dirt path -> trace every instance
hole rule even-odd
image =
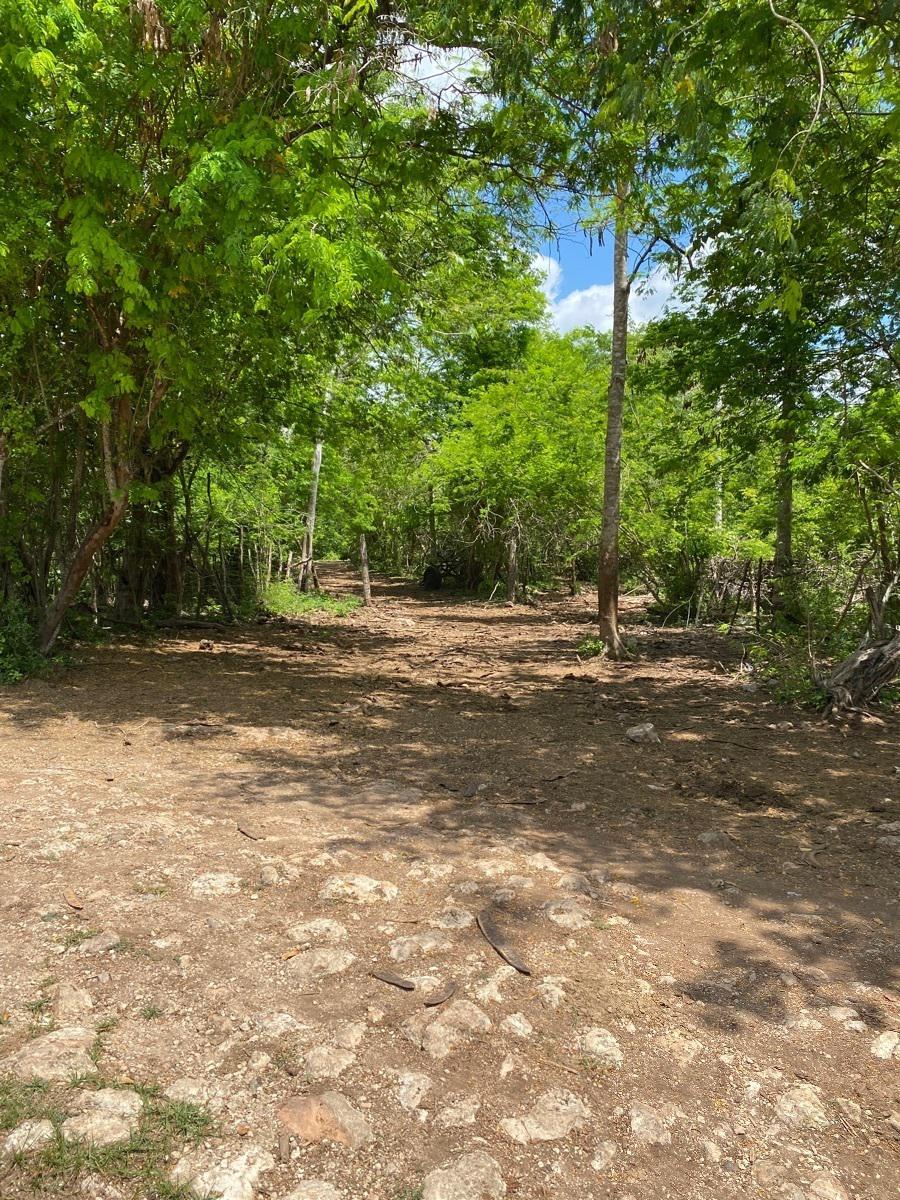
[[[900,1194],[900,1011],[897,992],[900,763],[897,721],[844,733],[777,707],[741,686],[729,648],[698,633],[636,627],[641,652],[626,666],[579,663],[572,649],[589,630],[588,598],[513,610],[383,585],[375,609],[340,620],[269,624],[219,636],[209,651],[190,633],[150,646],[125,643],[86,651],[78,668],[8,691],[0,731],[3,828],[0,832],[1,1114],[8,1129],[45,1116],[47,1145],[0,1163],[2,1200],[37,1195],[163,1198],[163,1174],[232,1200],[392,1200],[745,1198],[887,1200]],[[184,1124],[195,1102],[214,1112],[215,1130],[197,1128],[194,1148],[156,1135],[174,1112]],[[519,974],[496,954],[472,920],[486,908],[533,973]],[[152,1116],[160,1162],[133,1172],[130,1164]],[[650,720],[660,744],[633,744],[624,730]],[[369,974],[385,967],[417,986],[404,992]],[[111,1149],[76,1155],[78,1129]],[[432,1009],[422,999],[452,980],[456,994]],[[98,1125],[106,1102],[121,1128],[118,1141]],[[56,1076],[43,1092],[12,1080]],[[324,1131],[352,1145],[286,1135]]]

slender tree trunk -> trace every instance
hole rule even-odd
[[[313,557],[314,553],[314,538],[317,508],[317,500],[323,453],[323,441],[320,437],[315,444],[313,457],[310,488],[303,548],[303,561],[300,579],[300,589],[307,592],[315,576]]]
[[[76,549],[59,591],[47,611],[38,635],[38,642],[41,653],[48,654],[56,641],[66,612],[74,601],[95,556],[108,541],[124,516],[128,503],[127,491],[115,498],[98,521],[94,523],[84,536]]]
[[[365,533],[360,533],[359,545],[361,574],[363,593],[363,602],[365,606],[370,606],[372,602],[370,576],[368,555],[366,538]]]
[[[607,396],[607,421],[605,441],[603,507],[598,568],[598,610],[599,632],[610,658],[623,658],[625,651],[618,624],[620,492],[621,478],[621,449],[627,358],[627,332],[630,286],[627,257],[628,251],[627,187],[620,185],[616,199],[614,258],[614,278],[611,376]]]
[[[506,579],[507,602],[513,605],[516,601],[518,582],[518,554],[519,532],[518,526],[514,524],[508,533],[507,544]]]
[[[795,619],[795,609],[792,580],[794,564],[793,557],[793,464],[795,435],[793,422],[794,402],[793,397],[787,396],[782,399],[779,424],[779,457],[776,482],[776,523],[772,589],[771,593],[773,613],[789,620]]]

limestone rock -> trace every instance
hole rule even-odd
[[[141,1098],[134,1092],[122,1089],[106,1088],[95,1091],[87,1091],[80,1094],[72,1108],[72,1114],[62,1123],[61,1130],[63,1137],[69,1142],[82,1142],[93,1147],[104,1147],[127,1141],[135,1128],[142,1108]]]
[[[480,1102],[476,1096],[465,1096],[449,1105],[438,1113],[436,1120],[439,1125],[448,1128],[456,1128],[474,1124],[480,1107]]]
[[[398,1081],[397,1096],[402,1107],[411,1111],[419,1107],[426,1094],[433,1085],[431,1078],[423,1073],[415,1072],[397,1072]]]
[[[552,1009],[557,1009],[566,1000],[566,993],[563,985],[569,981],[563,977],[545,977],[537,987],[538,995],[545,1006]]]
[[[544,910],[551,921],[562,928],[575,931],[591,925],[591,918],[583,903],[573,897],[564,900],[548,902],[544,906]]]
[[[817,1175],[812,1179],[809,1190],[810,1200],[849,1200],[847,1192],[837,1177],[833,1174],[825,1172]]]
[[[190,885],[190,891],[195,897],[232,895],[240,892],[240,878],[228,872],[206,872],[195,878]]]
[[[57,1023],[61,1025],[66,1025],[83,1021],[87,1018],[93,1009],[93,999],[86,990],[68,982],[63,981],[53,986],[49,994],[51,999],[53,1015]]]
[[[316,1096],[294,1097],[287,1101],[278,1111],[277,1116],[282,1125],[302,1141],[308,1143],[328,1140],[348,1146],[351,1150],[356,1150],[374,1138],[368,1120],[342,1094],[335,1092],[326,1092]]]
[[[389,882],[379,881],[363,875],[348,875],[346,876],[330,876],[319,891],[320,899],[347,900],[368,904],[395,899],[398,893],[397,887]]]
[[[9,1132],[2,1144],[2,1156],[9,1156],[36,1151],[54,1139],[55,1134],[53,1124],[48,1120],[29,1119],[24,1121]]]
[[[452,942],[447,938],[439,934],[428,932],[419,933],[398,938],[390,943],[390,954],[393,961],[404,962],[417,954],[445,952],[452,949]]]
[[[286,1196],[283,1200],[341,1200],[342,1193],[330,1183],[322,1180],[306,1180]]]
[[[458,999],[434,1012],[424,1011],[409,1018],[401,1027],[405,1036],[433,1059],[440,1060],[446,1057],[459,1045],[477,1034],[487,1032],[492,1026],[491,1020],[475,1005],[466,999]]]
[[[121,945],[122,939],[120,934],[113,930],[105,930],[81,943],[79,953],[85,956],[104,953],[115,950]]]
[[[499,1200],[506,1195],[506,1186],[503,1180],[499,1164],[485,1152],[477,1151],[461,1157],[447,1167],[430,1172],[424,1179],[422,1191],[422,1200]]]
[[[318,943],[326,945],[335,945],[347,941],[348,935],[346,927],[339,922],[328,918],[319,918],[293,925],[288,931],[288,936],[297,944],[301,946],[308,943]]]
[[[0,1073],[5,1072],[23,1080],[38,1079],[47,1082],[65,1082],[77,1075],[91,1074],[96,1068],[88,1053],[94,1042],[94,1032],[82,1026],[68,1026],[43,1035],[26,1044],[16,1052],[0,1063]]]
[[[626,729],[625,736],[631,741],[638,744],[654,744],[660,742],[660,738],[654,726],[651,722],[643,722]]]
[[[896,1031],[888,1030],[878,1035],[871,1044],[871,1054],[877,1058],[887,1060],[893,1057],[900,1057],[900,1035]]]
[[[543,1094],[528,1113],[521,1117],[504,1119],[500,1123],[501,1130],[514,1141],[523,1144],[533,1141],[555,1140],[566,1136],[573,1130],[584,1124],[590,1117],[590,1111],[581,1099],[565,1089],[554,1089]]]
[[[618,1152],[618,1148],[615,1142],[609,1141],[604,1141],[599,1145],[591,1163],[592,1169],[599,1172],[607,1170],[612,1164]]]
[[[344,971],[356,960],[354,955],[348,950],[323,946],[306,951],[290,959],[287,965],[291,974],[297,978],[301,984],[309,984],[331,975],[338,974]]]
[[[346,1049],[326,1046],[318,1046],[310,1050],[306,1055],[304,1061],[304,1068],[309,1077],[315,1080],[319,1080],[337,1077],[355,1063],[356,1055],[351,1051]]]
[[[181,1158],[172,1172],[172,1181],[179,1185],[186,1185],[195,1196],[204,1198],[215,1196],[217,1200],[253,1200],[255,1188],[261,1174],[275,1167],[275,1160],[271,1153],[257,1146],[249,1146],[239,1150],[223,1151],[220,1147],[187,1154]]]
[[[630,1127],[633,1135],[638,1142],[645,1145],[671,1145],[671,1134],[668,1128],[671,1117],[667,1112],[656,1109],[644,1103],[634,1103],[630,1109]]]
[[[523,1013],[513,1013],[504,1018],[500,1023],[500,1029],[504,1032],[513,1036],[524,1038],[530,1038],[534,1031],[532,1026]]]
[[[780,1119],[787,1124],[799,1128],[824,1128],[830,1123],[821,1099],[820,1089],[804,1083],[787,1090],[776,1102],[776,1111]]]
[[[473,914],[464,908],[458,907],[450,907],[443,910],[430,920],[430,924],[443,930],[462,929],[472,926],[474,922]]]
[[[224,1097],[217,1083],[198,1078],[190,1077],[182,1077],[177,1079],[165,1089],[164,1095],[168,1099],[173,1101],[192,1104],[200,1107],[208,1107],[214,1111],[219,1111],[223,1107]]]
[[[593,1027],[580,1034],[578,1040],[578,1045],[581,1052],[601,1062],[606,1066],[616,1068],[622,1065],[623,1055],[620,1045],[614,1035],[607,1029],[600,1027]]]

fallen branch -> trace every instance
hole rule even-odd
[[[900,631],[888,641],[870,645],[856,651],[840,663],[827,678],[822,681],[822,686],[829,698],[826,711],[829,715],[838,715],[857,710],[861,704],[875,696],[881,689],[900,676]]]

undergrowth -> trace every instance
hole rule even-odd
[[[336,596],[321,592],[301,592],[289,581],[278,581],[270,584],[264,593],[263,604],[267,611],[276,615],[287,616],[298,616],[321,612],[338,617],[344,617],[361,606],[361,600],[354,596]]]

